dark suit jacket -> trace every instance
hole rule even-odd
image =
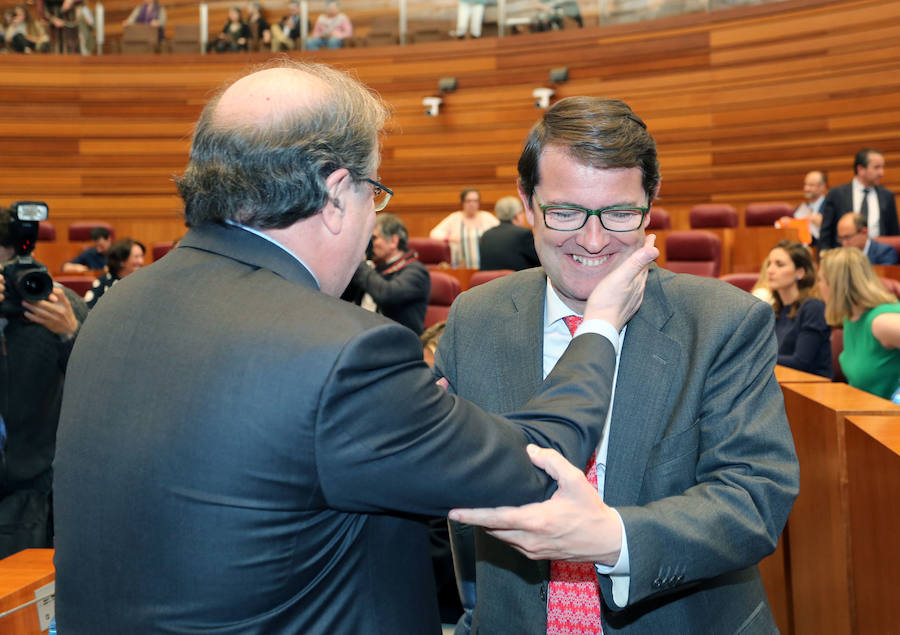
[[[841,246],[837,238],[836,226],[840,217],[850,211],[860,211],[853,209],[852,190],[852,184],[848,183],[829,190],[822,208],[823,217],[819,241],[821,247],[826,249]],[[880,235],[900,235],[900,222],[898,218],[894,193],[881,186],[877,186],[876,190],[879,203],[880,217]]]
[[[535,267],[540,265],[535,248],[533,234],[529,228],[515,225],[509,221],[501,223],[497,226],[486,231],[480,239],[480,252],[481,256],[480,267],[483,270],[511,269],[516,271]]]
[[[870,241],[867,256],[871,264],[876,265],[887,265],[898,264],[898,256],[897,252],[892,246],[872,240]]]
[[[369,294],[376,304],[379,313],[404,325],[420,335],[423,331],[424,321],[430,294],[430,277],[427,269],[420,261],[414,261],[395,273],[383,274],[364,263],[360,264],[349,285],[342,297],[356,304],[360,303],[365,293]]]
[[[116,284],[91,314],[78,338],[69,365],[55,461],[56,611],[60,629],[69,635],[111,633],[299,633],[417,635],[440,632],[425,525],[416,514],[443,515],[453,506],[517,504],[547,496],[554,484],[526,458],[525,443],[555,444],[576,460],[586,460],[598,439],[611,383],[612,344],[596,334],[576,338],[555,375],[521,412],[506,418],[487,414],[435,386],[417,338],[408,328],[318,291],[310,272],[280,247],[239,228],[212,226],[192,228],[177,250]]]
[[[652,267],[642,306],[627,327],[614,400],[603,498],[621,514],[627,533],[631,574],[628,605],[622,610],[613,610],[611,579],[599,575],[604,602],[603,633],[770,633],[776,630],[755,563],[774,550],[798,490],[798,467],[781,393],[773,372],[777,352],[771,307],[745,293],[714,280],[674,274]],[[437,369],[458,393],[498,413],[516,409],[541,382],[545,275],[538,269],[514,274],[467,291],[454,303],[436,355]],[[549,563],[530,560],[480,530],[476,532],[477,602],[472,632],[490,635],[537,635],[546,633],[546,598]]]

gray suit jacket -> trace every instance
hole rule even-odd
[[[211,226],[191,229],[177,250],[115,285],[86,321],[70,360],[55,462],[56,604],[59,627],[69,635],[111,633],[265,633],[421,635],[440,632],[426,527],[417,514],[444,515],[452,506],[518,504],[548,496],[554,483],[531,465],[524,450],[525,443],[554,444],[576,461],[586,461],[599,437],[611,385],[612,344],[596,334],[575,338],[557,374],[511,419],[488,414],[435,386],[416,335],[402,325],[319,292],[309,271],[280,247],[239,228]]]
[[[627,532],[631,572],[629,600],[625,609],[614,608],[610,578],[599,575],[604,601],[604,633],[770,633],[775,628],[755,564],[774,549],[798,490],[798,467],[781,393],[773,373],[777,352],[771,308],[742,291],[718,281],[674,274],[652,267],[643,304],[629,324],[622,353],[611,424],[604,499],[621,513]],[[537,268],[508,276],[461,294],[454,305],[436,355],[437,367],[459,394],[495,412],[512,411],[527,398],[541,381],[545,275]],[[472,632],[490,634],[545,634],[548,563],[531,561],[481,531],[477,531],[477,601]]]

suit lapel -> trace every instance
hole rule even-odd
[[[642,306],[629,323],[620,360],[611,422],[604,491],[604,500],[611,505],[635,504],[639,497],[644,469],[653,446],[657,442],[666,423],[667,405],[674,381],[680,380],[675,374],[676,362],[682,354],[680,343],[664,333],[663,328],[674,313],[662,288],[659,269],[654,266],[649,275]]]
[[[543,324],[546,278],[542,269],[534,269],[516,275],[517,280],[510,292],[511,307],[506,323],[499,323],[507,337],[492,338],[495,344],[494,358],[501,361],[495,375],[500,402],[500,412],[509,412],[519,408],[531,398],[542,381]]]

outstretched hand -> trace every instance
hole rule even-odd
[[[618,266],[600,281],[587,299],[584,314],[585,319],[602,319],[610,323],[619,331],[638,310],[642,302],[649,264],[659,256],[659,252],[655,245],[656,236],[652,234],[646,237],[644,244],[633,252]]]
[[[449,519],[484,527],[489,534],[509,544],[527,557],[534,560],[563,560],[593,562],[612,566],[618,561],[622,540],[621,526],[617,513],[605,504],[597,490],[588,481],[583,471],[570,463],[555,450],[528,445],[526,449],[533,464],[542,469],[558,483],[558,489],[549,500],[517,507],[506,507],[450,510]]]

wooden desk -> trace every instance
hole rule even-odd
[[[830,383],[831,380],[822,376],[809,373],[780,365],[775,365],[775,376],[779,384],[790,383]]]
[[[29,549],[0,560],[0,616],[0,631],[4,635],[28,635],[41,633],[37,608],[34,604],[13,610],[35,600],[35,591],[55,580],[55,572],[52,549]]]
[[[851,633],[856,620],[851,587],[852,565],[851,560],[845,436],[845,418],[855,414],[900,416],[900,406],[842,383],[792,383],[782,385],[786,410],[798,454],[801,478],[800,492],[788,522],[790,542],[788,555],[793,613],[793,631],[801,635],[809,633]]]
[[[900,265],[874,265],[873,268],[876,273],[879,277],[892,278],[890,279],[900,280]]]
[[[848,492],[852,563],[852,586],[857,618],[852,632],[864,634],[897,632],[900,622],[900,606],[892,589],[900,572],[900,549],[897,544],[897,529],[900,524],[900,441],[900,416],[852,416],[847,418],[846,433]]]

